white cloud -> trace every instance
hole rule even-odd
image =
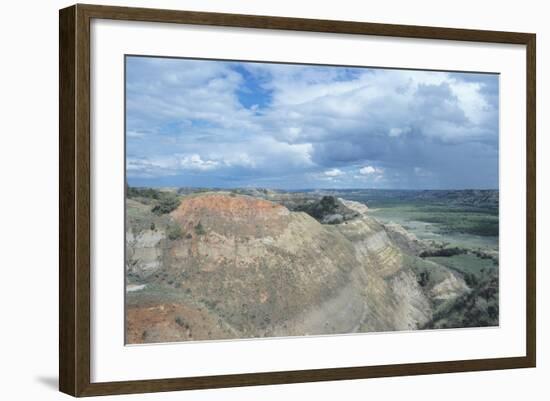
[[[457,98],[460,107],[471,122],[475,124],[481,124],[485,119],[490,118],[491,109],[486,99],[480,95],[481,84],[477,83],[457,82],[452,82],[450,85],[451,90]]]
[[[173,163],[166,160],[150,160],[146,158],[136,158],[128,157],[126,161],[126,167],[128,176],[133,177],[150,178],[174,175],[175,170],[169,166]]]
[[[333,169],[331,169],[324,172],[324,175],[328,177],[338,177],[344,175],[345,173],[339,169],[335,168]]]
[[[291,140],[295,140],[299,138],[302,131],[303,130],[299,127],[289,127],[288,131],[289,135],[289,137]]]
[[[359,169],[359,173],[363,175],[370,175],[377,174],[381,174],[383,173],[383,169],[377,168],[374,167],[369,165],[370,166],[366,166]]]
[[[205,171],[211,170],[216,168],[219,166],[219,162],[212,160],[203,160],[199,154],[195,154],[188,156],[184,157],[179,161],[179,165],[184,169],[196,170]]]
[[[377,170],[373,167],[371,166],[367,166],[365,167],[364,167],[359,170],[361,174],[366,175],[374,173]]]
[[[183,171],[206,172],[220,167],[220,162],[213,160],[204,160],[199,154],[185,155],[176,155],[171,156],[147,158],[138,158],[128,157],[126,165],[129,176],[134,177],[150,177],[173,176]]]

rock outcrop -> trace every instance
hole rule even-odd
[[[236,338],[330,334],[376,331],[412,330],[422,327],[433,317],[433,298],[461,292],[460,277],[444,277],[440,285],[428,291],[420,286],[417,275],[402,250],[391,240],[384,226],[369,216],[365,205],[340,199],[342,206],[353,212],[354,218],[335,224],[322,224],[305,212],[293,212],[278,203],[254,197],[218,192],[188,195],[160,227],[135,229],[131,220],[128,224],[127,240],[133,262],[127,264],[128,272],[145,288],[127,293],[127,339],[129,343]],[[178,235],[169,240],[166,234],[174,224],[178,230]]]

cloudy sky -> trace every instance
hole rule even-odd
[[[139,186],[258,187],[291,189],[334,188],[460,189],[467,188],[498,188],[498,75],[359,68],[138,57],[126,57],[126,152],[127,178],[130,185]]]

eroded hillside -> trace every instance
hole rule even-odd
[[[155,213],[144,199],[127,199],[127,343],[138,343],[237,338],[331,334],[378,331],[411,330],[431,326],[443,307],[449,308],[455,299],[467,296],[470,289],[460,274],[435,262],[422,259],[412,252],[423,245],[401,229],[389,229],[370,216],[364,204],[339,199],[328,207],[341,217],[333,218],[320,214],[317,219],[302,210],[321,210],[311,199],[301,206],[298,195],[285,195],[284,202],[264,196],[258,197],[218,191],[184,195],[175,210],[164,214]]]

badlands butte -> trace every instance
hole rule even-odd
[[[498,325],[498,252],[476,248],[451,247],[445,242],[420,239],[401,225],[378,220],[365,203],[316,192],[290,192],[263,190],[236,190],[156,189],[127,187],[126,214],[126,342],[130,344],[198,340],[238,339],[260,337],[316,335]],[[456,256],[487,261],[495,268],[482,268],[483,275],[437,261]]]

